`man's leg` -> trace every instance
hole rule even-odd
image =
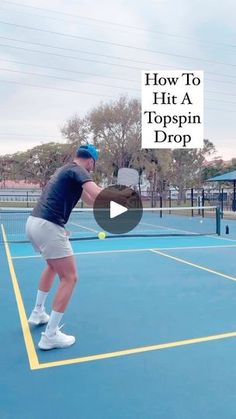
[[[35,309],[40,311],[44,309],[44,305],[48,294],[51,288],[56,275],[56,273],[48,264],[42,273],[40,280],[36,300]]]
[[[48,293],[50,290],[52,286],[56,273],[52,268],[52,267],[47,264],[47,265],[43,272],[42,273],[39,284],[39,290],[43,292]]]
[[[52,259],[47,261],[50,268],[57,273],[60,279],[60,284],[54,299],[53,304],[53,310],[63,313],[65,310],[69,301],[75,285],[77,281],[77,274],[75,261],[74,256],[68,256],[68,257],[57,259]]]
[[[56,273],[49,265],[47,265],[42,274],[40,280],[36,298],[35,306],[28,320],[31,325],[38,325],[47,323],[49,319],[49,317],[45,311],[45,307],[44,307],[46,299],[48,295],[48,293],[52,286]]]
[[[69,301],[75,285],[77,281],[77,277],[76,266],[74,256],[68,256],[68,257],[57,259],[52,259],[46,260],[50,268],[59,275],[60,280],[60,284],[53,302],[53,307],[45,333],[42,334],[42,337],[39,343],[39,347],[42,349],[50,349],[58,347],[64,347],[72,345],[75,341],[75,338],[73,336],[69,336],[59,331],[59,324],[62,318]]]

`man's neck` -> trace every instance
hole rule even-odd
[[[73,162],[74,162],[78,165],[83,167],[84,169],[85,167],[85,163],[82,159],[76,158],[74,158]]]

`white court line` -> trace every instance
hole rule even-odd
[[[154,227],[157,229],[161,229],[180,232],[194,235],[198,235],[200,234],[195,232],[189,231],[168,227],[157,225],[152,224],[143,222],[140,222],[140,224],[141,224]]]
[[[101,254],[118,253],[122,253],[143,252],[147,252],[155,250],[159,251],[166,250],[187,250],[202,249],[206,249],[211,248],[209,249],[228,248],[236,248],[236,244],[234,245],[225,245],[195,246],[189,246],[183,247],[185,246],[179,247],[181,246],[175,247],[166,247],[153,249],[153,248],[130,249],[121,249],[111,250],[97,251],[75,252],[74,254],[75,256],[80,255],[86,255]],[[37,258],[41,258],[41,255],[29,255],[27,256],[13,256],[12,259],[20,259]]]
[[[232,242],[235,242],[236,244],[236,239],[231,239],[220,236],[214,237],[210,235],[205,235],[205,237],[213,239],[214,238],[216,238],[220,240],[224,240]]]
[[[81,255],[100,254],[119,253],[139,252],[147,252],[151,250],[147,248],[142,248],[144,249],[120,249],[114,250],[96,251],[77,252],[73,254],[74,256]],[[11,258],[13,259],[20,259],[37,258],[41,258],[41,255],[32,255],[28,256],[17,256]]]
[[[90,228],[86,227],[80,224],[73,222],[69,222],[69,224],[79,227],[83,229],[85,229],[89,231],[91,231],[97,233],[100,231]],[[73,234],[73,230],[71,233]]]
[[[162,251],[155,249],[150,249],[151,252],[159,255],[173,260],[190,266],[213,274],[233,281],[236,281],[236,277],[222,273],[201,265],[196,264],[185,259],[184,259],[174,256],[164,253]]]
[[[161,229],[171,231],[175,231],[190,234],[198,236],[200,234],[191,231],[173,228],[162,226],[144,222],[140,222],[141,225],[146,225],[151,227],[155,227],[155,229]],[[212,239],[216,239],[229,241],[235,243],[236,243],[236,239],[231,239],[223,237],[211,235],[209,234],[204,236]],[[70,224],[80,227],[89,231],[95,232],[96,234],[100,231],[90,228],[84,226],[73,222],[70,222]],[[167,239],[167,237],[163,236],[162,238],[161,236],[157,239]],[[156,239],[158,238],[156,237],[149,237],[149,239]],[[176,237],[168,237],[168,239],[176,239]],[[143,234],[145,234],[145,230],[144,229]],[[141,232],[138,233],[141,234]]]

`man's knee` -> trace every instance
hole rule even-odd
[[[61,278],[61,280],[63,280],[72,285],[75,285],[76,284],[78,280],[78,276],[76,272],[70,272],[72,273],[68,273]]]
[[[46,269],[48,273],[52,274],[56,274],[56,273],[52,266],[48,264],[47,264],[46,268],[44,269]]]

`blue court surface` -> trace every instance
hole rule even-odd
[[[78,418],[83,419],[232,419],[236,417],[236,274],[235,270],[236,248],[236,221],[222,220],[222,236],[212,235],[114,238],[103,240],[72,241],[80,278],[67,311],[63,319],[65,332],[75,335],[77,339],[76,344],[65,350],[40,351],[37,346],[43,327],[29,329],[27,319],[33,307],[40,273],[44,266],[44,262],[28,243],[10,243],[6,241],[0,245],[1,265],[0,291],[1,299],[1,333],[0,360],[1,366],[0,419]],[[47,308],[49,312],[51,304],[57,281],[47,301]],[[225,224],[229,225],[230,235],[224,235]],[[185,221],[185,229],[190,228]]]

